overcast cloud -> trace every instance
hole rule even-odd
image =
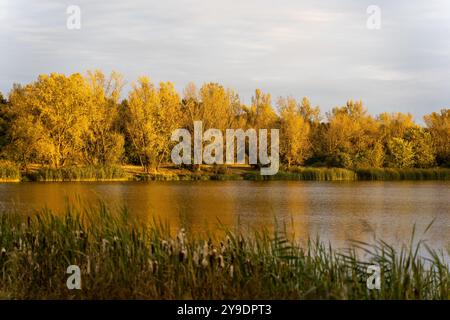
[[[7,93],[14,82],[25,83],[32,81],[41,73],[59,72],[64,73],[83,72],[89,69],[116,70],[122,72],[129,84],[140,75],[148,75],[154,82],[172,80],[180,91],[191,80],[200,86],[204,82],[214,81],[237,90],[243,102],[249,103],[255,87],[270,92],[274,98],[289,95],[299,98],[307,96],[324,110],[343,104],[349,98],[362,99],[373,114],[385,111],[412,112],[418,121],[424,114],[450,107],[450,0],[344,1],[299,1],[231,0],[89,1],[85,0],[49,1],[0,0],[0,91]],[[82,30],[67,30],[66,25],[66,8],[70,5],[80,5]],[[370,30],[365,26],[369,15],[365,12],[369,5],[378,5],[382,11],[382,30]]]

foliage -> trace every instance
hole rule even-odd
[[[145,173],[157,173],[162,165],[170,161],[170,151],[175,143],[170,140],[174,129],[184,128],[193,133],[193,121],[203,121],[203,130],[215,128],[223,131],[227,129],[280,129],[280,157],[282,164],[288,167],[301,165],[318,166],[330,166],[354,170],[386,167],[403,168],[427,168],[450,165],[450,113],[448,109],[424,117],[426,128],[415,123],[411,114],[395,113],[383,113],[375,117],[369,114],[362,101],[349,100],[345,105],[334,108],[323,117],[318,106],[312,107],[311,102],[305,97],[298,101],[291,97],[277,99],[277,110],[273,106],[270,94],[256,89],[249,106],[241,102],[236,92],[217,83],[205,83],[198,89],[193,83],[189,83],[180,97],[172,82],[161,82],[157,87],[146,77],[142,77],[133,85],[126,98],[119,102],[123,83],[122,77],[114,71],[107,77],[100,71],[89,71],[85,77],[77,73],[67,76],[60,74],[40,75],[36,81],[26,85],[14,85],[7,100],[0,96],[0,156],[20,164],[26,171],[32,162],[55,168],[80,165],[105,166],[126,162],[141,165]]]
[[[414,164],[414,152],[412,143],[401,138],[394,137],[389,141],[388,146],[389,154],[389,158],[388,162],[390,167],[401,168],[411,168]]]

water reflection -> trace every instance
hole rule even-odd
[[[96,203],[100,198],[112,206],[127,206],[131,212],[144,222],[156,219],[168,220],[175,230],[182,224],[193,234],[216,231],[219,222],[229,228],[245,232],[252,228],[283,229],[285,225],[298,239],[305,239],[310,235],[319,235],[322,240],[331,241],[334,246],[341,247],[346,246],[349,239],[369,241],[375,236],[394,244],[408,243],[414,223],[421,233],[432,220],[437,219],[425,237],[434,248],[450,249],[450,184],[446,182],[350,182],[346,183],[326,182],[266,182],[232,181],[222,182],[208,181],[206,182],[162,182],[140,183],[136,182],[80,183],[36,183],[0,184],[0,210],[14,210],[27,214],[33,214],[33,210],[39,209],[45,206],[57,211],[63,211],[66,205],[66,200],[80,199],[83,203]]]

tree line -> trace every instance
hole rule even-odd
[[[171,141],[172,131],[178,128],[186,128],[192,132],[194,120],[202,120],[204,129],[214,128],[221,129],[280,129],[280,159],[284,166],[324,166],[350,168],[376,168],[385,167],[402,168],[446,166],[450,165],[450,109],[442,109],[439,113],[434,112],[424,117],[425,127],[416,124],[411,114],[397,113],[382,113],[376,116],[370,115],[361,101],[349,100],[345,105],[336,107],[324,114],[305,97],[299,101],[291,97],[281,97],[273,101],[271,95],[256,89],[250,104],[246,105],[240,101],[238,93],[217,83],[205,83],[198,89],[192,82],[187,85],[181,94],[176,91],[172,82],[161,82],[157,86],[147,77],[142,77],[135,81],[125,100],[120,98],[124,83],[123,77],[116,72],[106,75],[100,71],[88,71],[86,75],[76,73],[68,76],[61,74],[40,75],[35,82],[24,85],[14,84],[6,100],[0,93],[0,157],[18,163],[24,168],[33,162],[57,168],[68,165],[106,165],[122,163],[139,164],[147,171],[170,161],[170,150],[176,142]]]

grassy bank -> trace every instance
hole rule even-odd
[[[21,177],[20,171],[18,167],[14,164],[8,161],[4,161],[0,160],[0,182],[15,182],[20,181]]]
[[[49,299],[73,298],[94,299],[182,299],[186,298],[199,299],[450,299],[450,271],[438,254],[430,250],[431,260],[427,261],[418,255],[418,248],[404,249],[398,252],[392,247],[381,241],[372,246],[359,243],[360,248],[367,251],[368,258],[364,261],[357,260],[356,248],[345,253],[336,251],[318,241],[309,241],[307,247],[302,247],[281,233],[257,232],[248,237],[227,232],[224,239],[195,239],[182,229],[176,236],[170,234],[168,226],[158,223],[145,227],[131,220],[126,210],[111,213],[104,205],[79,212],[69,208],[65,214],[56,216],[47,211],[27,219],[15,214],[4,214],[0,216],[0,293],[2,298]],[[368,290],[366,286],[368,263],[382,266],[381,290]],[[69,265],[77,265],[81,268],[82,290],[68,290],[66,286],[67,277],[66,270]]]

